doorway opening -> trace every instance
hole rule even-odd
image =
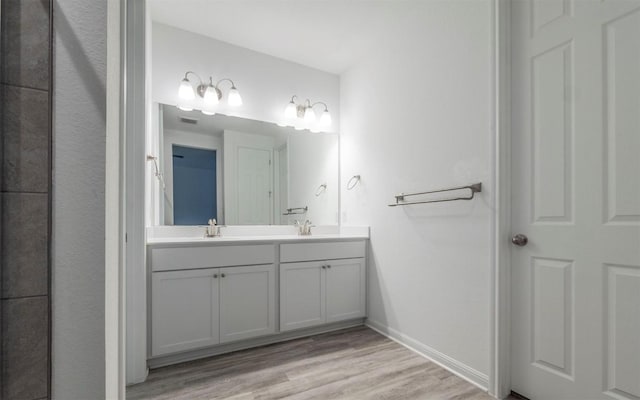
[[[210,219],[218,219],[217,208],[216,150],[193,148],[174,144],[172,148],[174,193],[174,225],[206,225]]]

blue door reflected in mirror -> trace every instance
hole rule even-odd
[[[217,219],[216,166],[216,151],[182,146],[172,145],[173,163],[173,182],[174,188],[173,192],[174,220],[174,225],[206,225],[209,219]]]

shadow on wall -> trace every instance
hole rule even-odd
[[[64,13],[56,3],[54,11],[55,19],[55,33],[67,51],[70,55],[70,59],[75,67],[75,71],[67,71],[68,73],[75,72],[80,79],[83,86],[86,87],[86,91],[90,96],[97,110],[101,110],[100,115],[104,124],[106,121],[106,89],[104,80],[98,72],[94,69],[94,64],[87,54],[87,49],[83,49],[82,45]],[[106,42],[99,45],[105,48],[93,49],[89,49],[93,52],[106,53]],[[102,72],[102,76],[106,76],[106,72]]]
[[[385,305],[390,303],[384,300],[388,297],[388,293],[384,285],[384,279],[380,276],[380,272],[376,256],[373,247],[374,242],[372,234],[368,249],[367,262],[367,320],[372,323],[375,327],[399,326],[393,309],[385,309]],[[374,308],[378,311],[375,316],[371,315],[371,310]],[[372,306],[372,301],[376,302],[375,307]],[[376,298],[371,297],[375,294]]]

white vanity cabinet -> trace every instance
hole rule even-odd
[[[218,269],[176,271],[158,272],[152,273],[152,306],[151,310],[152,348],[152,355],[161,355],[214,345],[219,343],[219,274]]]
[[[365,260],[367,237],[329,238],[290,236],[284,237],[276,235],[251,239],[214,238],[210,240],[198,239],[179,241],[159,240],[148,244],[149,305],[148,310],[148,366],[153,368],[202,357],[276,342],[288,339],[361,324],[365,316],[366,264]]]
[[[366,280],[365,241],[344,242],[282,244],[280,262],[280,330],[285,331],[309,327],[328,323],[366,317]]]
[[[220,342],[225,343],[274,333],[276,329],[275,314],[276,306],[275,266],[271,265],[266,265],[224,268],[220,269],[221,276],[220,281]]]
[[[236,263],[247,261],[272,263],[260,265],[201,268],[219,264],[220,260],[216,253],[224,255],[230,252],[239,254],[242,246],[199,247],[190,252],[188,248],[173,249],[180,254],[191,254],[190,258],[163,257],[156,265],[152,264],[151,281],[151,356],[153,357],[276,333],[276,278],[274,260],[274,245],[263,246],[254,246],[250,255],[238,256]],[[163,256],[172,252],[167,248],[151,249],[151,260],[158,249]],[[203,254],[207,256],[199,259],[192,254]],[[184,269],[184,265],[201,269]],[[173,266],[168,260],[177,260]],[[263,253],[256,257],[256,251]]]

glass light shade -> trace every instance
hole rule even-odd
[[[184,111],[193,111],[193,106],[192,106],[190,101],[188,101],[180,99],[177,105],[177,108]]]
[[[189,101],[195,99],[195,94],[193,86],[191,84],[187,78],[184,78],[181,82],[179,88],[178,96],[180,100],[184,100]]]
[[[229,92],[228,95],[228,104],[231,106],[238,106],[242,105],[242,99],[238,91],[235,87],[232,87]]]
[[[322,114],[320,118],[320,124],[323,126],[330,126],[332,122],[332,119],[330,114],[327,109]]]
[[[288,119],[294,119],[297,115],[297,109],[296,105],[292,100],[287,106],[285,110],[285,118]]]
[[[305,111],[304,118],[305,123],[309,124],[313,124],[315,122],[316,118],[316,117],[315,113],[311,107],[307,107]]]
[[[210,109],[212,107],[216,106],[219,102],[217,92],[214,86],[210,85],[209,85],[206,90],[203,97],[204,108],[206,109]]]

